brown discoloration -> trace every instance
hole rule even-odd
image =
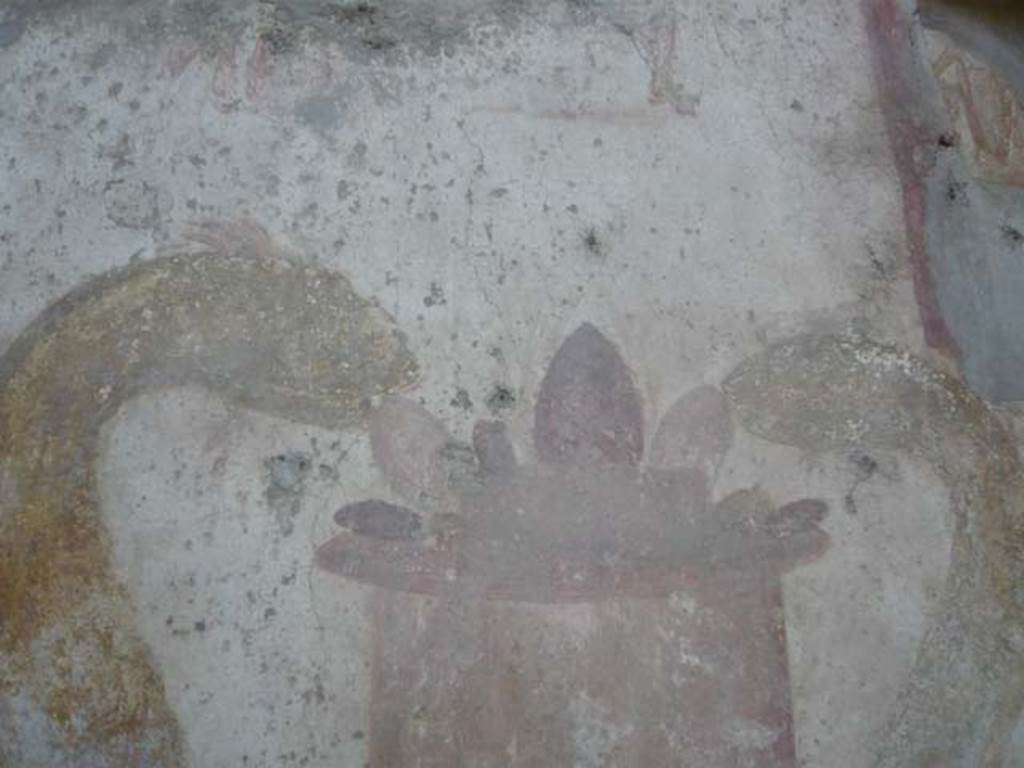
[[[933,67],[962,145],[962,152],[974,175],[983,179],[1016,186],[1024,185],[1024,118],[1020,99],[1008,84],[988,67],[981,66],[958,49],[950,47],[944,50],[934,63]]]
[[[1024,97],[1024,11],[1017,0],[919,0],[918,10],[925,25],[946,33],[959,45],[981,60],[996,68],[1017,90],[1020,96]]]
[[[403,339],[382,312],[354,293],[343,276],[288,263],[257,227],[206,227],[193,234],[207,250],[166,256],[102,275],[56,304],[24,332],[0,361],[0,457],[5,487],[17,488],[17,502],[0,517],[0,696],[27,696],[47,713],[60,732],[55,759],[99,765],[181,765],[181,734],[164,698],[162,684],[136,631],[127,595],[111,570],[109,538],[99,518],[95,466],[101,427],[125,401],[143,391],[196,381],[243,405],[302,421],[341,426],[359,422],[367,396],[403,387],[413,379],[416,368]]]
[[[946,34],[936,41],[942,48],[931,63],[959,138],[963,155],[977,177],[1004,184],[1024,185],[1024,123],[1022,119],[1022,101],[1024,97],[1024,15],[1018,3],[972,2],[965,0],[927,0],[920,4],[920,16],[925,26]]]
[[[895,450],[926,459],[947,484],[955,513],[954,542],[946,587],[900,699],[898,713],[879,752],[877,766],[927,765],[927,755],[947,755],[953,765],[1000,766],[1024,698],[1024,660],[1019,639],[1024,635],[1024,606],[1019,585],[1024,582],[1024,478],[1014,438],[982,400],[969,392],[960,381],[899,350],[862,339],[804,338],[774,347],[741,365],[724,386],[742,423],[754,434],[809,451]]]

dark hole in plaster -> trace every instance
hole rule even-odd
[[[285,494],[295,494],[301,491],[304,479],[311,466],[311,459],[307,454],[298,452],[290,452],[276,455],[268,459],[264,463],[269,475],[269,481],[268,493],[273,497]]]
[[[950,177],[947,187],[946,194],[947,199],[951,202],[960,202],[965,206],[968,201],[966,194],[966,183],[957,181],[954,177]]]
[[[861,479],[866,479],[872,476],[878,468],[877,462],[870,456],[866,454],[862,454],[855,459],[854,462],[858,470],[858,474]]]
[[[583,235],[583,244],[587,251],[593,255],[601,255],[601,242],[595,229],[591,226]]]
[[[509,388],[503,385],[496,385],[488,397],[486,401],[488,408],[492,411],[497,411],[514,407],[516,400],[514,392]]]
[[[430,287],[430,293],[423,298],[424,305],[428,307],[444,305],[448,303],[442,286],[436,282],[431,282]]]
[[[274,55],[278,55],[288,52],[294,48],[294,39],[292,34],[280,28],[275,27],[270,29],[264,30],[260,35],[260,39],[267,47],[270,53]]]
[[[462,388],[458,388],[455,395],[450,402],[450,406],[465,410],[472,410],[473,404],[468,391]]]

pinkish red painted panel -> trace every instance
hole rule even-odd
[[[806,498],[777,507],[759,490],[741,490],[713,504],[710,483],[733,438],[733,426],[726,400],[714,386],[686,392],[662,417],[645,462],[643,408],[633,375],[614,344],[587,323],[568,336],[553,358],[537,394],[533,434],[536,463],[520,462],[501,422],[478,422],[471,446],[457,442],[426,410],[406,399],[387,398],[370,419],[374,459],[406,506],[371,498],[341,508],[334,519],[344,530],[318,548],[315,561],[323,569],[377,588],[372,599],[373,649],[370,754],[372,765],[632,765],[795,766],[781,575],[824,551],[829,539],[818,525],[827,512],[824,502]]]
[[[1010,84],[995,72],[959,48],[945,41],[939,41],[939,52],[932,62],[953,125],[972,173],[978,178],[1016,186],[1024,185],[1024,125],[1021,103]]]

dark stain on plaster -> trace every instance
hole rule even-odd
[[[514,407],[516,402],[516,397],[514,391],[508,386],[501,384],[496,384],[488,395],[485,402],[489,410],[493,413],[497,413]]]
[[[483,41],[499,50],[507,44],[509,33],[543,20],[556,25],[592,25],[610,19],[615,29],[631,31],[635,19],[601,3],[549,2],[542,0],[458,0],[442,5],[426,5],[416,0],[389,0],[385,2],[367,2],[363,0],[271,0],[260,5],[266,10],[258,32],[261,48],[271,56],[293,56],[307,42],[340,46],[353,60],[390,62],[416,57],[453,56],[460,48],[478,46]],[[25,18],[56,18],[70,9],[94,12],[104,22],[125,27],[128,39],[148,45],[175,34],[195,42],[211,56],[253,24],[249,0],[192,0],[147,9],[147,13],[125,13],[133,4],[131,0],[70,0],[36,3],[20,0],[9,13],[10,39],[20,37]],[[662,98],[661,89],[655,88],[651,98]]]
[[[1024,240],[1024,233],[1015,227],[1010,225],[1004,225],[1001,229],[1001,233],[1007,242],[1014,246],[1019,246]]]
[[[590,227],[581,234],[581,242],[586,253],[593,258],[603,258],[605,254],[604,245],[595,227]]]
[[[463,388],[457,388],[455,395],[451,400],[449,404],[453,407],[468,411],[472,410],[473,406],[472,400],[468,391]]]
[[[429,294],[423,298],[423,304],[427,307],[442,306],[448,303],[442,285],[436,282],[431,282],[429,288]]]
[[[294,30],[280,26],[275,26],[264,30],[259,34],[259,38],[265,46],[268,53],[274,56],[290,53],[296,49],[296,34]]]

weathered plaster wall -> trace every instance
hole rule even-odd
[[[471,711],[477,699],[430,699],[451,683],[436,671],[519,666],[506,677],[484,674],[467,690],[485,693],[480,722],[448,723],[467,765],[657,765],[666,760],[789,766],[873,766],[880,744],[911,756],[920,744],[885,740],[927,674],[914,672],[927,626],[948,616],[950,553],[982,512],[967,502],[979,464],[989,473],[980,495],[1000,511],[1014,492],[1015,448],[976,401],[921,363],[880,353],[882,343],[927,356],[903,217],[906,173],[891,145],[860,2],[698,2],[336,3],[306,2],[8,4],[0,20],[0,350],[10,349],[45,307],[92,276],[205,245],[221,257],[278,259],[297,277],[338,272],[400,332],[417,366],[359,378],[341,419],[327,402],[280,402],[276,371],[296,370],[291,394],[337,372],[348,388],[353,372],[304,326],[334,321],[296,284],[275,303],[271,277],[232,293],[242,329],[268,348],[211,378],[161,368],[103,414],[91,455],[74,455],[53,482],[92,466],[98,552],[130,644],[161,681],[168,765],[386,765],[379,711],[405,706],[399,764],[452,764],[438,711]],[[729,391],[729,442],[708,465],[690,466],[705,434],[684,419],[678,471],[700,471],[710,487],[692,506],[755,519],[799,498],[824,501],[829,545],[811,562],[783,570],[774,647],[751,646],[728,607],[737,585],[678,589],[669,597],[489,605],[380,589],[318,566],[314,554],[337,534],[336,511],[369,498],[416,510],[428,525],[442,516],[402,485],[406,463],[385,460],[371,436],[385,393],[398,387],[428,415],[405,416],[423,446],[442,433],[479,469],[487,454],[469,449],[477,420],[502,420],[520,466],[543,468],[553,452],[534,424],[547,378],[576,382],[576,372],[551,373],[563,342],[589,323],[614,375],[574,400],[567,386],[550,396],[601,422],[600,396],[621,409],[603,437],[562,416],[554,424],[604,457],[579,461],[584,492],[613,472],[644,478],[657,457],[656,428],[684,395],[705,384]],[[0,764],[40,765],[87,755],[98,765],[144,764],[148,757],[90,732],[74,741],[23,677],[0,691]],[[761,685],[785,711],[725,724],[706,724],[686,705],[684,725],[651,737],[634,711],[655,723],[707,678],[756,687],[756,674],[729,660],[767,658],[784,674]],[[242,355],[202,320],[217,294],[151,295],[153,308],[181,306],[174,349],[186,372]],[[37,458],[27,442],[2,446],[0,540],[12,541],[34,514],[13,478]],[[113,303],[108,319],[112,372],[128,372],[135,329]],[[963,365],[977,376],[999,349],[971,339]],[[856,337],[856,364],[813,341],[831,335]],[[1014,226],[1003,207],[971,197],[986,226]],[[28,648],[6,646],[11,670],[32,654],[51,660],[33,636]],[[756,356],[796,336],[792,366]],[[67,392],[90,398],[99,379],[70,377]],[[36,380],[61,381],[63,356],[55,355]],[[807,432],[786,427],[789,409],[806,410]],[[299,324],[265,324],[260,302]],[[770,385],[750,387],[738,372],[761,371]],[[87,333],[64,342],[90,360]],[[884,429],[904,418],[921,420],[905,434]],[[772,504],[753,494],[725,503],[733,492],[758,487]],[[968,449],[956,460],[933,447],[946,444]],[[958,559],[972,584],[982,566]],[[736,648],[706,649],[717,637],[734,639]],[[622,693],[646,674],[658,684]],[[407,461],[445,462],[428,450]],[[935,408],[914,405],[939,389]],[[734,556],[731,543],[704,550]],[[387,670],[409,691],[392,691]],[[969,704],[985,696],[964,685]]]

